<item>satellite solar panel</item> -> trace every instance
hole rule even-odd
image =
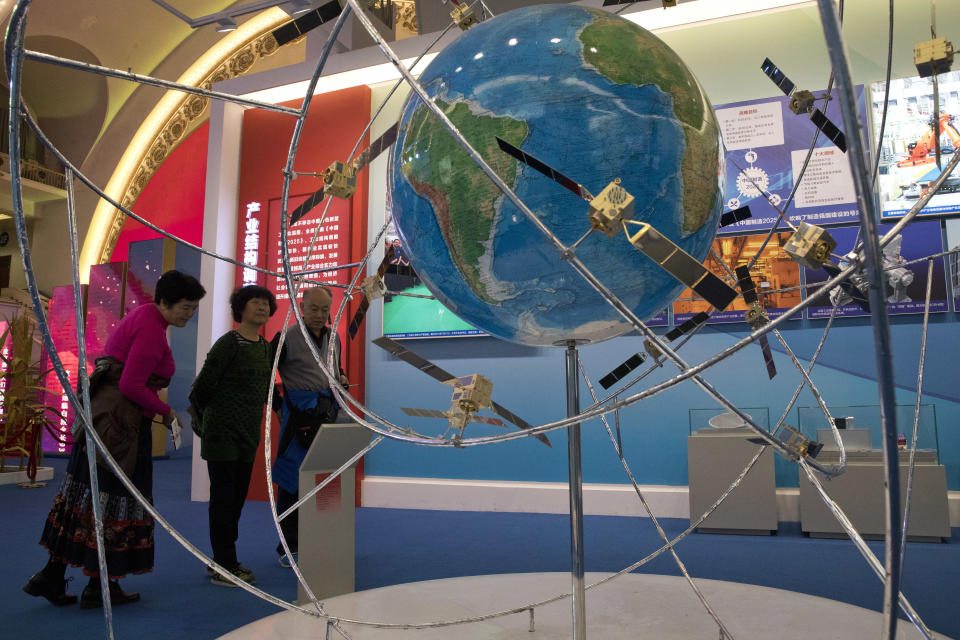
[[[582,186],[563,174],[541,161],[511,144],[498,137],[496,139],[501,150],[505,152],[563,186],[574,193],[579,197],[584,198],[585,194]]]
[[[343,11],[338,0],[333,0],[326,4],[276,29],[272,33],[279,46],[289,43],[324,23],[337,17]]]
[[[396,123],[378,138],[366,149],[358,155],[354,162],[354,166],[358,171],[368,164],[396,141],[398,134],[399,123]]]
[[[718,310],[723,311],[738,295],[737,291],[729,286],[721,279],[712,273],[708,271],[704,276],[692,289],[703,298]]]
[[[456,377],[439,367],[415,354],[396,342],[384,336],[373,340],[373,343],[389,352],[396,357],[397,357],[441,382],[445,382]]]
[[[766,334],[760,336],[759,341],[765,364],[769,378],[772,379],[776,376],[777,372],[773,359],[772,352]]]
[[[725,227],[740,221],[751,218],[752,216],[749,206],[744,206],[729,212],[725,213],[721,216],[719,227]]]
[[[769,58],[766,58],[761,66],[761,70],[778,86],[785,95],[790,95],[795,88],[795,84],[787,78]]]
[[[758,301],[758,297],[756,293],[755,285],[750,274],[749,268],[745,265],[740,265],[735,270],[738,280],[738,285],[742,291],[745,303],[752,304]]]
[[[324,188],[322,188],[312,194],[293,211],[290,216],[290,224],[291,226],[295,224],[324,200],[325,195]]]
[[[605,389],[609,388],[618,381],[626,376],[632,371],[642,364],[646,359],[645,355],[640,353],[636,353],[601,379],[598,383]]]
[[[401,407],[401,410],[406,414],[411,416],[422,417],[444,418],[448,417],[446,413],[438,410],[422,409],[409,408]]]
[[[668,341],[672,341],[684,335],[698,326],[702,324],[709,318],[709,314],[705,312],[701,312],[694,316],[665,334],[665,336]]]
[[[842,151],[845,153],[847,149],[846,139],[844,133],[826,117],[824,113],[818,109],[813,109],[809,118],[819,130]]]
[[[352,319],[348,327],[348,333],[351,340],[355,338],[359,330],[366,313],[370,305],[369,301],[365,296],[359,301],[359,306]]]
[[[522,429],[531,429],[532,425],[496,402],[491,402],[491,410],[502,418]],[[537,434],[534,437],[548,446],[553,447],[545,434]]]

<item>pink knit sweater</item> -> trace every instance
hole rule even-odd
[[[103,355],[114,357],[125,364],[119,384],[120,391],[128,398],[144,408],[144,415],[168,414],[172,409],[157,396],[157,389],[149,388],[146,384],[150,374],[168,378],[174,376],[175,366],[172,353],[167,341],[167,323],[155,304],[149,303],[138,307],[126,315],[107,340]]]

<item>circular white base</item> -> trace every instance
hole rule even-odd
[[[333,597],[323,603],[328,614],[339,617],[390,623],[416,623],[459,619],[512,608],[570,591],[571,575],[564,573],[532,573],[479,576],[410,583]],[[822,640],[875,640],[881,636],[882,614],[866,609],[818,597],[783,590],[715,580],[697,579],[696,584],[735,639]],[[683,577],[630,574],[586,592],[587,636],[597,639],[715,640],[720,632]],[[572,637],[571,601],[566,599],[535,609],[535,632],[529,633],[529,615],[527,611],[480,622],[420,630],[388,629],[348,624],[343,626],[353,640],[379,638],[522,640]],[[230,640],[270,639],[297,640],[325,638],[326,621],[286,610],[242,627],[221,637]],[[899,621],[897,639],[905,640],[923,637],[909,622]],[[587,573],[587,584],[603,578],[606,574]],[[330,638],[341,637],[333,631]]]

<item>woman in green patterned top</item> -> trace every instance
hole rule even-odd
[[[240,565],[236,553],[239,520],[249,486],[254,459],[259,445],[263,413],[272,367],[269,344],[259,333],[277,307],[273,294],[264,287],[249,285],[237,289],[230,297],[233,318],[240,326],[218,339],[208,353],[203,367],[194,382],[191,398],[202,413],[201,457],[207,461],[210,484],[209,517],[210,538],[214,561],[242,580],[252,584],[255,579],[251,571]],[[208,567],[211,583],[226,586],[236,586],[225,577]]]

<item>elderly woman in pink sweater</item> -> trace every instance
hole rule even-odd
[[[167,327],[184,327],[192,318],[205,291],[193,276],[169,270],[157,281],[154,304],[143,304],[124,317],[111,335],[91,377],[91,405],[94,427],[113,457],[140,492],[152,502],[152,466],[151,453],[153,416],[160,415],[168,429],[177,416],[175,411],[158,397],[158,391],[168,385],[176,367],[167,340]],[[31,578],[23,590],[31,595],[44,597],[57,606],[75,603],[78,597],[65,593],[67,564],[81,568],[90,579],[81,596],[81,608],[102,607],[97,549],[86,443],[81,431],[74,445],[64,479],[47,518],[40,542],[49,551],[49,563]],[[97,471],[104,523],[104,542],[112,605],[139,601],[139,593],[122,591],[117,580],[127,574],[151,572],[154,562],[154,521],[98,456]]]

